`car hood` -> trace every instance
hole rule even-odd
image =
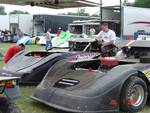
[[[62,60],[63,61],[58,62],[49,70],[41,84],[43,85],[41,86],[48,87],[52,87],[59,88],[71,91],[74,90],[79,89],[77,90],[87,89],[90,85],[91,87],[93,83],[94,84],[96,80],[104,76],[105,74],[105,73],[98,71],[87,69],[72,69],[73,67],[72,68],[72,63],[66,63],[66,62]],[[65,64],[65,68],[64,66]]]
[[[6,70],[12,72],[16,72],[23,69],[30,67],[33,67],[33,69],[36,65],[36,67],[47,62],[57,56],[60,56],[61,54],[62,53],[52,52],[38,52],[34,51],[36,52],[21,52],[14,56],[3,68],[3,70]],[[32,68],[31,69],[32,71]]]

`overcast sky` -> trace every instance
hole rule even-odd
[[[4,5],[7,13],[9,13],[11,11],[16,10],[20,10],[29,12],[31,14],[55,14],[62,13],[73,12],[77,12],[78,9],[77,8],[61,9],[57,10],[59,9],[56,10],[56,9],[43,8],[34,6],[35,7],[28,6],[24,6],[8,5]],[[119,5],[120,0],[103,0],[103,4],[104,6],[107,5]],[[86,8],[86,12],[91,13],[89,14],[93,14],[99,11],[99,7],[95,7],[97,8]],[[101,1],[99,0],[88,0],[86,1],[90,1],[98,3]],[[132,2],[135,0],[128,0]]]

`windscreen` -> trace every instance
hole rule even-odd
[[[74,34],[82,34],[83,30],[83,29],[82,25],[70,25],[69,31]]]

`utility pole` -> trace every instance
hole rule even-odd
[[[80,16],[80,8],[78,8],[78,16]]]
[[[100,0],[100,23],[103,19],[103,15],[102,12],[103,14],[102,7],[102,0]]]
[[[122,22],[122,0],[120,0],[120,37],[122,38],[123,29]]]

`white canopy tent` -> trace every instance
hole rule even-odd
[[[21,5],[25,5],[38,6],[57,9],[67,8],[82,7],[92,7],[99,6],[99,4],[94,2],[92,2],[85,0],[1,0],[1,3],[6,4]]]

